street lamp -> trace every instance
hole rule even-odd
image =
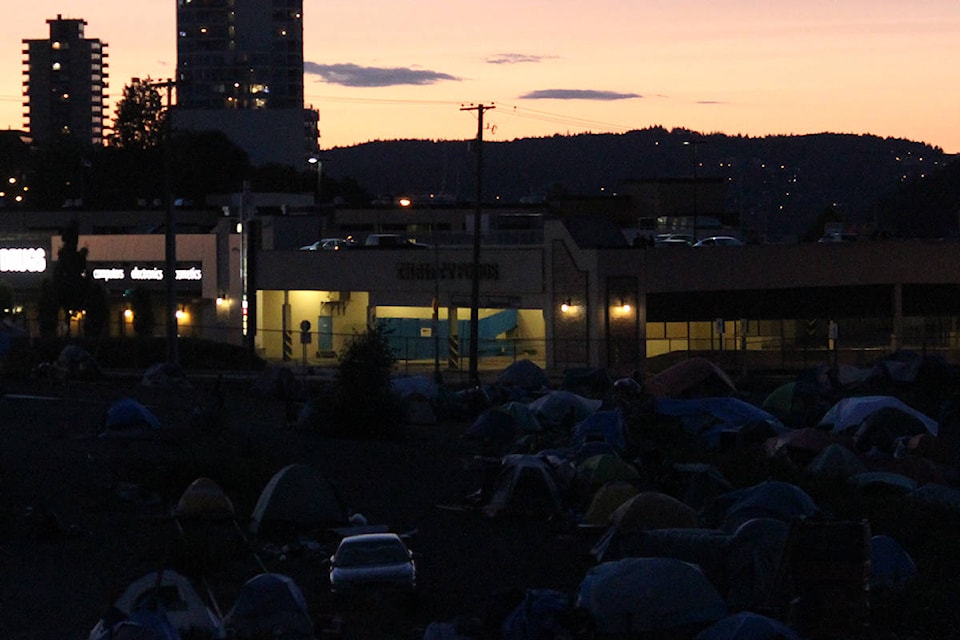
[[[684,141],[683,145],[688,146],[692,146],[693,152],[693,230],[694,242],[698,242],[698,167],[699,163],[698,154],[698,149],[699,145],[702,141],[698,139],[691,141]]]

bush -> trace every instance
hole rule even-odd
[[[399,397],[392,392],[391,375],[396,361],[382,325],[372,325],[363,334],[357,334],[340,356],[335,384],[329,388],[315,392],[315,403],[324,408],[323,415],[317,415],[318,427],[326,433],[367,437],[395,436],[397,426],[403,423],[403,406]]]

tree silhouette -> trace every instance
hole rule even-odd
[[[87,278],[87,262],[88,248],[78,248],[79,236],[78,223],[74,219],[63,231],[61,236],[62,245],[58,252],[58,261],[54,268],[54,288],[55,296],[59,308],[69,317],[86,310],[88,289],[89,282]]]
[[[144,79],[135,78],[123,89],[123,96],[117,103],[112,144],[118,147],[128,149],[147,149],[159,146],[163,140],[166,127],[167,111],[163,103],[163,97],[151,78]]]

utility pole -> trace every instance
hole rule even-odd
[[[176,315],[177,309],[176,282],[176,225],[171,180],[172,162],[171,152],[172,132],[172,90],[177,85],[173,79],[149,84],[150,87],[166,88],[166,113],[163,140],[163,175],[165,210],[165,268],[167,319],[166,317],[167,357],[169,363],[179,364],[178,323]]]
[[[482,210],[482,182],[483,168],[482,153],[483,145],[484,115],[485,111],[495,109],[493,105],[478,104],[473,106],[461,107],[461,111],[476,111],[478,123],[476,142],[476,198],[473,231],[473,257],[471,303],[469,366],[470,383],[478,387],[480,383],[478,371],[479,313],[480,253],[481,220]]]

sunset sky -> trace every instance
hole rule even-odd
[[[488,0],[479,3],[460,0],[304,0],[306,102],[319,110],[322,149],[395,138],[464,139],[476,135],[476,112],[462,110],[463,105],[496,105],[485,116],[485,140],[500,141],[558,133],[621,132],[657,125],[731,134],[866,133],[928,142],[950,153],[960,153],[960,0],[808,0],[794,2],[743,0],[606,0],[599,2],[564,0]],[[22,40],[48,37],[47,18],[85,18],[87,36],[108,43],[111,117],[119,94],[132,77],[173,78],[176,65],[176,0],[30,0],[8,13],[0,24],[0,128],[22,128]]]

